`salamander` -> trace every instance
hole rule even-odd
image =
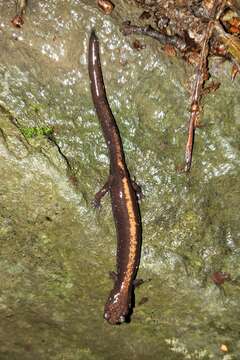
[[[114,286],[110,293],[104,309],[104,318],[111,324],[119,324],[125,321],[128,321],[132,308],[134,294],[135,280],[139,265],[141,252],[142,230],[140,212],[138,201],[139,188],[135,182],[131,179],[126,163],[120,133],[108,102],[103,79],[99,51],[99,41],[94,31],[92,31],[89,42],[89,51],[88,66],[91,90],[93,102],[102,128],[103,133],[108,149],[110,164],[110,173],[107,181],[100,191],[96,193],[94,202],[96,206],[100,205],[101,198],[109,191],[111,196],[111,202],[117,237],[117,259],[116,263],[117,271],[114,275]]]

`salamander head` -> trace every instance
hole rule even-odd
[[[105,306],[104,312],[104,316],[105,320],[107,320],[109,324],[113,325],[120,324],[126,321],[126,317],[128,316],[130,308],[130,304],[129,297],[122,293],[118,292],[111,292],[111,293]]]

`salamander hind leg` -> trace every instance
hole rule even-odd
[[[101,204],[101,200],[104,196],[109,190],[111,186],[112,181],[112,177],[110,175],[107,181],[101,189],[96,193],[92,203],[95,208],[99,208]]]

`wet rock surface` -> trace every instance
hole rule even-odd
[[[137,18],[143,11],[132,2],[115,1],[115,7],[111,16],[105,16],[98,8],[95,1],[30,1],[22,28],[14,28],[11,21],[15,14],[15,2],[0,0],[0,167],[1,171],[0,192],[0,359],[130,359],[218,359],[237,360],[240,352],[239,331],[239,288],[240,284],[239,221],[239,154],[240,80],[230,81],[231,64],[212,58],[210,62],[211,78],[222,81],[220,88],[206,97],[201,121],[204,126],[197,130],[192,171],[188,176],[176,170],[182,162],[189,114],[190,92],[195,69],[179,58],[167,56],[156,41],[136,35],[124,38],[119,29],[122,21]],[[89,35],[92,28],[96,30],[100,41],[103,70],[108,97],[122,136],[127,162],[131,173],[141,185],[145,196],[141,203],[143,230],[142,258],[138,277],[151,280],[136,290],[136,304],[131,323],[113,327],[103,321],[103,307],[112,285],[107,273],[115,268],[116,239],[109,198],[104,199],[102,208],[99,212],[92,208],[91,201],[96,191],[103,185],[108,174],[108,157],[103,137],[91,100],[87,67],[87,51]],[[216,284],[211,276],[223,273],[230,275],[228,280]],[[132,45],[138,39],[145,47],[139,51]]]

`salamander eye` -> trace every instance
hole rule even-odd
[[[104,314],[104,318],[105,320],[109,320],[110,316],[107,312],[105,313]]]

